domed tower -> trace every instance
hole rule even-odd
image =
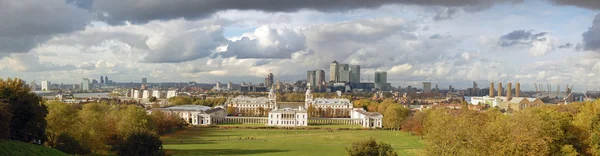
[[[311,86],[309,86],[306,92],[305,97],[305,108],[309,109],[307,108],[312,104],[313,98],[312,91],[310,87]]]

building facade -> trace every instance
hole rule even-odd
[[[298,109],[286,108],[281,109],[275,108],[276,109],[270,111],[268,115],[268,121],[267,125],[270,126],[307,126],[308,124],[308,116],[307,112],[304,108],[300,107]]]
[[[90,91],[90,80],[87,78],[83,78],[81,83],[81,87],[82,91]]]
[[[221,108],[214,108],[205,106],[195,105],[181,105],[179,106],[175,106],[164,108],[155,108],[148,111],[149,114],[156,111],[160,111],[168,115],[176,114],[181,118],[187,123],[193,125],[209,125],[213,124],[213,120],[216,118],[225,118],[227,114],[226,113],[225,109]]]
[[[263,116],[267,114],[271,110],[275,109],[277,103],[276,100],[276,95],[273,88],[269,93],[268,97],[258,97],[240,96],[228,99],[226,103],[225,103],[227,107],[233,107],[235,110],[235,114],[241,116]]]
[[[41,91],[49,91],[50,87],[49,89],[51,83],[48,81],[41,81]]]
[[[351,114],[351,118],[356,119],[361,119],[362,121],[362,123],[361,123],[363,127],[372,128],[382,128],[383,126],[382,122],[383,116],[383,115],[377,112],[368,112],[362,108],[353,108]]]

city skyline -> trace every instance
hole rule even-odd
[[[275,9],[263,7],[262,2],[244,7],[229,3],[218,5],[213,8],[175,11],[156,9],[155,5],[136,6],[126,3],[116,8],[109,7],[113,1],[70,1],[50,0],[41,2],[26,0],[22,5],[28,7],[10,7],[18,4],[0,0],[0,12],[12,23],[0,23],[0,78],[16,77],[29,81],[41,82],[45,81],[79,84],[82,77],[93,79],[107,76],[115,82],[138,82],[145,76],[151,82],[185,82],[194,81],[203,83],[226,82],[264,82],[267,74],[272,71],[278,80],[289,82],[305,79],[307,70],[324,70],[326,81],[330,78],[330,64],[334,59],[343,64],[360,65],[361,71],[360,80],[373,82],[376,71],[387,72],[387,81],[394,86],[421,86],[423,82],[429,82],[442,88],[451,85],[455,88],[469,88],[474,80],[480,84],[520,82],[522,90],[534,90],[533,84],[575,85],[575,90],[600,90],[600,80],[594,77],[600,75],[600,27],[599,4],[594,1],[579,1],[575,2],[559,0],[535,1],[477,1],[481,3],[467,3],[459,0],[418,2],[399,0],[389,0],[374,2],[306,4],[299,2],[292,4],[282,3]],[[183,2],[169,2],[174,6],[199,5]],[[123,14],[130,8],[147,11]],[[3,5],[14,10],[8,13]],[[96,16],[103,12],[106,16]],[[483,84],[479,88],[489,87]]]

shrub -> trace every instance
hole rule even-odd
[[[348,155],[353,156],[397,156],[396,152],[394,150],[391,146],[390,144],[384,143],[382,142],[378,143],[372,138],[370,138],[370,139],[357,142],[354,142],[351,147],[352,148],[346,148]]]

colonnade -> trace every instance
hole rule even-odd
[[[224,118],[213,118],[213,122],[214,124],[225,123],[234,123],[251,124],[267,124],[268,120],[268,118],[266,117],[226,117]]]
[[[363,120],[361,119],[343,118],[309,118],[308,120],[308,124],[311,125],[326,125],[330,124],[337,125],[361,125],[363,124]]]

